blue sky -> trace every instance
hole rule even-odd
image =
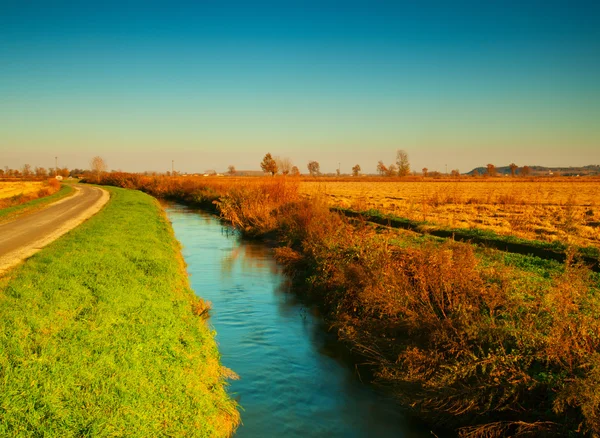
[[[319,160],[324,171],[333,171],[340,163],[344,172],[357,163],[367,172],[374,172],[377,161],[393,162],[397,148],[407,150],[414,168],[467,170],[486,163],[560,165],[600,164],[600,3],[584,2],[374,2],[228,2],[225,8],[222,2],[74,2],[0,1],[0,166],[21,167],[23,163],[49,167],[57,155],[62,165],[85,168],[94,154],[104,156],[110,168],[136,171],[169,169],[173,159],[181,171],[225,170],[230,163],[241,169],[257,169],[265,152],[289,158],[304,171],[309,160]]]

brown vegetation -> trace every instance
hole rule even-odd
[[[352,223],[329,210],[331,196],[320,196],[312,192],[309,199],[298,194],[298,178],[154,178],[112,173],[99,182],[141,189],[155,195],[198,204],[214,201],[222,216],[249,236],[271,235],[277,237],[281,245],[276,251],[277,258],[299,282],[307,285],[309,293],[325,306],[328,319],[341,338],[370,362],[379,381],[393,387],[397,397],[444,426],[456,428],[465,437],[489,437],[511,435],[563,436],[577,433],[594,436],[600,433],[600,291],[598,276],[569,258],[564,268],[544,272],[518,269],[476,252],[473,246],[451,241],[403,246],[392,232]],[[553,186],[539,190],[557,190]]]
[[[0,182],[0,209],[12,207],[23,204],[30,201],[50,195],[56,192],[60,189],[60,183],[55,179],[50,179],[46,181],[20,181]]]

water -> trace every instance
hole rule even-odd
[[[187,263],[191,284],[196,293],[212,303],[210,323],[216,331],[223,364],[237,373],[241,379],[230,383],[229,392],[242,404],[242,424],[235,437],[406,437],[431,436],[428,431],[410,424],[386,397],[370,386],[363,384],[351,364],[344,357],[332,334],[327,333],[315,311],[302,304],[294,294],[289,292],[286,279],[272,258],[271,250],[259,243],[243,241],[211,215],[176,204],[167,204],[166,209],[178,239],[183,245],[183,254]]]

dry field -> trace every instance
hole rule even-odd
[[[478,228],[492,230],[500,234],[547,241],[559,240],[578,245],[600,245],[600,180],[556,181],[500,181],[496,180],[422,181],[393,182],[389,181],[337,181],[329,179],[321,181],[303,181],[300,186],[301,193],[311,196],[324,193],[330,205],[351,208],[362,211],[372,209],[419,221],[427,221],[456,228]]]
[[[0,182],[0,199],[8,198],[22,194],[27,195],[31,193],[37,192],[42,189],[46,182],[40,181],[11,181],[9,182]]]

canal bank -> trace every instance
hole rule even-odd
[[[273,258],[271,250],[259,242],[240,239],[236,232],[212,215],[183,205],[167,203],[165,207],[176,236],[182,244],[192,288],[212,305],[210,324],[215,328],[223,363],[241,377],[230,384],[229,391],[241,404],[242,424],[235,435],[241,437],[285,436],[290,437],[418,437],[430,434],[427,429],[413,423],[399,411],[397,404],[384,393],[369,385],[361,382],[333,334],[328,333],[316,311],[290,292],[290,285]]]

